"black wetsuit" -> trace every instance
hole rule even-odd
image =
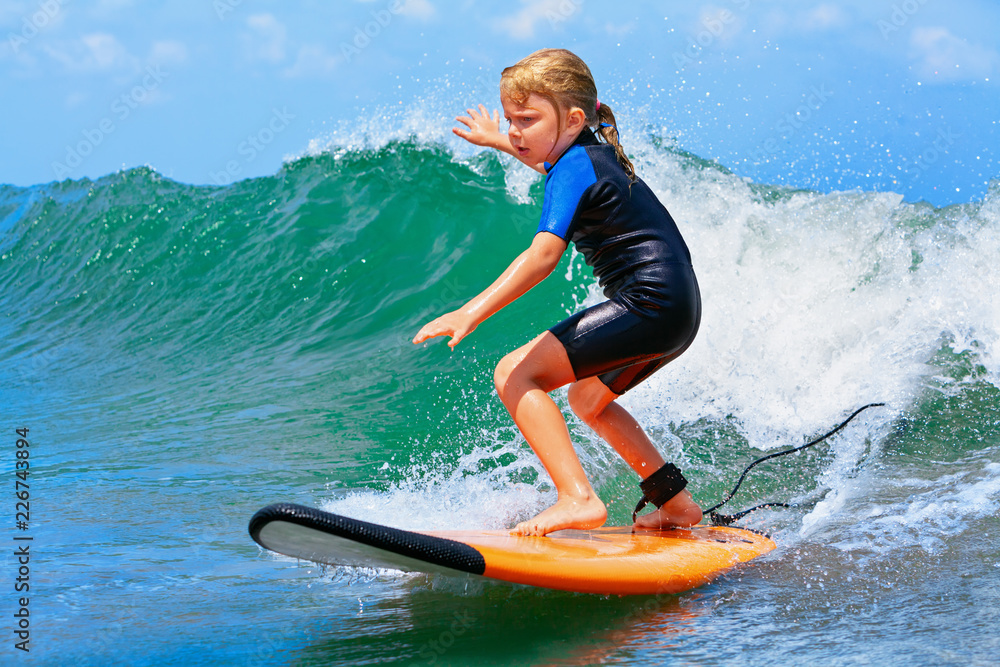
[[[687,349],[697,333],[701,315],[700,296],[688,249],[670,214],[643,181],[629,179],[610,145],[599,143],[594,133],[587,128],[547,172],[543,212],[538,231],[552,233],[568,242],[572,241],[590,266],[609,300],[577,313],[550,329],[565,347],[577,379],[596,376],[616,394],[623,394]]]

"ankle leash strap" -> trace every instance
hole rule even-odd
[[[640,483],[643,495],[633,512],[633,524],[638,513],[649,503],[659,508],[686,488],[688,482],[679,469],[672,463],[667,463]]]

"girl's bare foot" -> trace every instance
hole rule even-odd
[[[636,518],[635,525],[644,528],[661,528],[688,527],[693,526],[700,522],[702,518],[701,508],[694,502],[691,493],[685,490],[680,492],[656,511]]]
[[[603,525],[607,517],[607,512],[604,504],[593,492],[586,497],[582,498],[568,496],[559,498],[555,504],[531,519],[520,523],[511,530],[511,534],[541,536],[557,530],[568,529],[593,529]]]

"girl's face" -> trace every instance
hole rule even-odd
[[[560,115],[550,101],[536,94],[532,93],[523,106],[505,98],[501,100],[505,117],[509,124],[508,135],[519,159],[530,167],[541,168],[545,162],[554,163],[575,140],[582,130],[585,122],[583,111],[574,107]]]

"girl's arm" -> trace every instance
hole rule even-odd
[[[500,132],[499,127],[500,119],[498,111],[494,110],[492,117],[484,105],[480,104],[478,111],[474,109],[466,109],[469,115],[457,117],[456,121],[466,125],[468,129],[454,128],[453,133],[475,145],[496,149],[518,158],[517,152],[512,145],[508,134]],[[542,169],[531,166],[537,171],[544,173]]]
[[[414,339],[415,344],[437,336],[452,336],[448,346],[453,348],[482,322],[525,293],[549,275],[556,266],[567,245],[563,239],[551,233],[545,232],[536,234],[530,247],[519,255],[493,284],[461,308],[441,316],[423,326]]]

